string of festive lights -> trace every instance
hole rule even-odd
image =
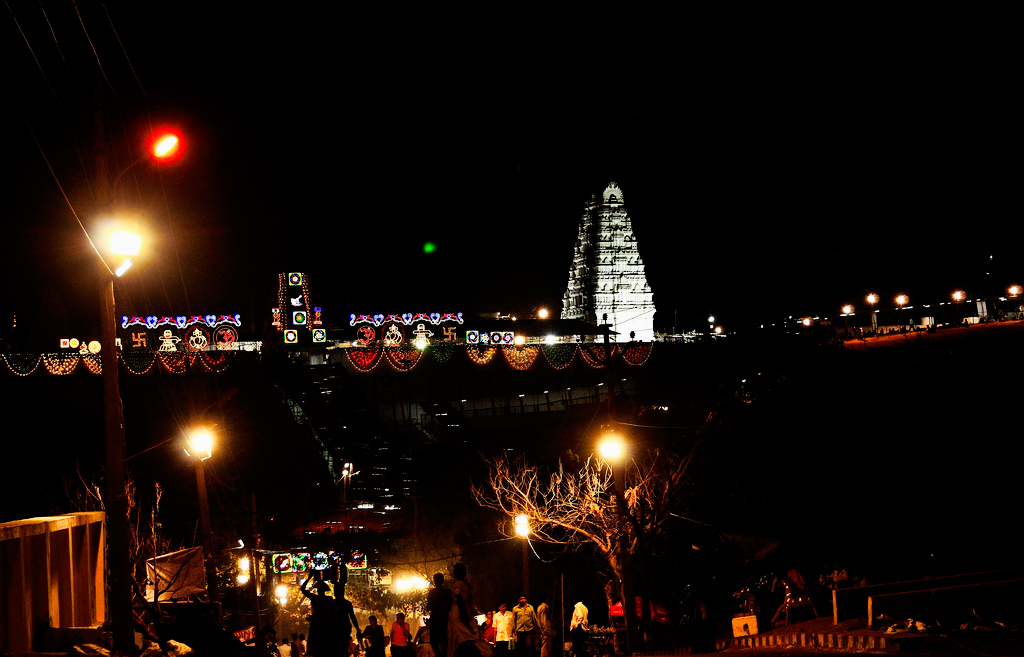
[[[130,373],[137,375],[143,375],[148,373],[153,367],[156,362],[156,353],[152,352],[126,352],[121,355],[122,362]]]
[[[606,357],[604,346],[596,345],[580,345],[579,349],[579,353],[587,364],[594,368],[601,368],[605,367]],[[611,354],[614,358],[616,351],[616,346],[611,347]]]
[[[157,359],[160,364],[167,372],[175,374],[184,374],[191,359],[190,355],[185,353],[169,352],[157,353]]]
[[[216,372],[221,372],[226,370],[230,366],[229,353],[224,351],[218,352],[205,352],[199,352],[199,361],[207,371]]]
[[[48,373],[52,375],[69,375],[77,369],[80,360],[79,355],[75,354],[42,354],[43,363]]]
[[[151,329],[155,329],[161,326],[172,326],[182,329],[198,324],[202,324],[212,328],[225,324],[229,324],[237,327],[241,327],[240,315],[220,315],[208,314],[203,316],[177,316],[173,317],[167,316],[160,317],[153,315],[142,317],[137,316],[133,317],[123,315],[121,319],[121,328],[125,329],[131,326],[140,325]]]
[[[102,374],[102,360],[98,353],[81,356],[81,359],[90,373],[95,374]]]
[[[641,366],[645,364],[649,358],[653,348],[653,344],[631,343],[622,348],[623,361],[632,366]]]
[[[544,355],[550,366],[556,370],[560,370],[568,368],[574,359],[577,348],[576,344],[554,344],[552,345],[544,345],[543,350]]]
[[[466,350],[467,355],[476,365],[487,365],[492,359],[497,351],[497,347],[484,347],[473,345],[467,345]]]
[[[398,347],[389,347],[384,350],[385,358],[394,369],[401,372],[408,372],[415,368],[424,353],[418,349],[406,345]]]
[[[379,346],[361,347],[350,348],[345,350],[346,355],[354,367],[361,372],[372,372],[379,365],[381,358],[382,348]]]
[[[530,346],[525,346],[503,347],[502,351],[506,360],[511,367],[516,370],[527,370],[533,365],[540,353],[540,345],[532,345]]]
[[[408,326],[416,322],[427,322],[436,325],[446,322],[452,322],[463,323],[463,313],[420,313],[416,314],[410,313],[384,315],[386,314],[362,315],[350,314],[350,327],[359,324],[372,324],[378,327],[387,322],[396,322]]]
[[[19,376],[28,376],[34,373],[42,361],[41,355],[19,354],[5,354],[3,357],[6,365],[11,372]]]
[[[436,361],[440,363],[447,363],[450,359],[454,352],[456,344],[454,342],[446,341],[433,343],[430,348],[431,353]]]

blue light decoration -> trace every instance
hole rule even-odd
[[[298,272],[293,272],[288,274],[288,284],[291,286],[299,286],[303,285],[304,277],[302,273]]]
[[[160,317],[153,315],[142,317],[138,316],[132,317],[123,315],[121,319],[121,328],[125,329],[131,326],[139,325],[151,329],[155,329],[162,326],[173,326],[180,329],[184,329],[199,324],[212,328],[225,324],[240,327],[241,323],[239,314],[231,315],[220,315],[208,314],[203,316],[193,316],[189,317],[182,315],[173,317],[167,316]]]
[[[313,554],[310,563],[312,569],[315,570],[322,571],[327,570],[330,566],[330,562],[328,554],[324,552],[318,552]]]
[[[434,326],[446,322],[456,322],[463,325],[463,313],[448,313],[444,314],[436,313],[404,313],[400,315],[395,314],[387,315],[382,314],[368,315],[360,315],[350,314],[350,326],[355,326],[359,324],[372,324],[378,327],[385,323],[394,322],[406,326],[410,326],[417,322],[428,322]]]
[[[477,331],[466,331],[466,344],[478,344],[480,337],[480,333]]]
[[[326,343],[326,332],[323,328],[313,329],[312,336],[312,341],[315,343]]]

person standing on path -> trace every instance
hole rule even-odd
[[[532,657],[537,643],[539,623],[534,607],[528,603],[525,594],[520,596],[519,603],[513,610],[513,620],[516,657]]]

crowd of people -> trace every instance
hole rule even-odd
[[[352,604],[344,597],[344,584],[335,585],[332,597],[329,584],[320,580],[309,587],[311,576],[302,583],[299,590],[309,601],[312,610],[307,636],[293,634],[290,641],[286,637],[278,646],[275,633],[267,636],[268,654],[272,657],[351,657],[385,657],[385,649],[390,645],[390,657],[554,657],[557,632],[548,598],[535,609],[524,593],[510,611],[503,602],[497,610],[479,614],[464,563],[453,567],[453,578],[449,584],[441,573],[435,574],[426,601],[427,620],[414,636],[404,614],[398,612],[387,630],[374,615],[369,615],[367,627],[359,627]],[[569,630],[575,657],[584,657],[587,625],[587,608],[581,602],[576,604]],[[355,641],[352,637],[353,627],[356,631]]]

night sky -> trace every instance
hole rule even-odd
[[[20,343],[55,351],[60,337],[98,337],[98,264],[56,181],[90,231],[96,223],[92,137],[94,88],[103,89],[104,125],[114,147],[113,176],[137,156],[151,126],[176,124],[189,139],[185,159],[168,168],[142,163],[123,176],[116,200],[143,217],[147,253],[116,287],[119,315],[242,314],[244,326],[258,333],[269,320],[277,272],[306,271],[326,323],[347,324],[349,314],[495,311],[527,313],[540,306],[559,310],[585,200],[614,179],[621,186],[658,311],[654,328],[702,329],[711,313],[730,331],[777,322],[787,316],[835,316],[846,302],[863,311],[868,291],[888,300],[903,292],[915,303],[938,303],[959,287],[971,298],[999,296],[1011,283],[1024,284],[1019,231],[1019,47],[998,32],[1000,18],[926,15],[603,15],[555,16],[518,8],[508,14],[412,13],[394,6],[374,17],[343,5],[210,8],[203,3],[79,2],[81,22],[71,1],[9,0],[2,25],[1,238],[0,337],[7,339],[16,314]],[[903,441],[900,458],[913,465],[919,447],[945,469],[947,456],[930,443],[974,431],[974,414],[996,417],[1013,395],[996,376],[963,404],[963,419],[950,431],[941,412],[892,425],[903,392],[892,381],[928,382],[911,359],[886,369],[890,407],[859,416],[833,449],[869,438],[863,462],[884,463],[876,425]],[[27,378],[3,377],[8,414],[46,419],[42,433],[60,455],[98,454],[98,376],[88,398],[75,399],[42,374]],[[209,378],[191,398],[182,382],[145,381],[128,415],[129,456],[174,437],[172,423],[211,405],[222,393]],[[839,369],[805,380],[774,426],[794,425],[770,440],[788,446],[832,438],[826,409],[804,418],[801,396]],[[1009,499],[1011,459],[1001,457],[1003,434],[995,430],[968,462],[980,484],[971,499]],[[167,498],[191,514],[191,469],[171,443],[141,456],[185,491]],[[238,395],[230,421],[258,421],[262,398]],[[869,368],[847,398],[825,400],[838,406],[875,394],[876,376]],[[32,440],[8,452],[9,462],[35,464],[41,458]],[[972,388],[973,363],[965,361],[943,381]],[[956,405],[954,394],[919,402],[929,413]],[[899,485],[931,491],[931,469]],[[979,351],[995,373],[1001,354]],[[1,499],[23,494],[12,477]]]
[[[538,306],[560,307],[584,200],[613,179],[621,184],[658,309],[656,327],[697,327],[713,312],[731,329],[801,315],[834,315],[843,303],[863,304],[866,291],[937,304],[956,286],[973,296],[996,295],[1021,274],[1012,256],[1010,157],[1019,134],[1005,42],[964,28],[961,38],[926,28],[926,19],[861,28],[824,20],[817,30],[792,25],[769,35],[750,17],[692,21],[676,30],[657,17],[580,16],[566,22],[484,18],[479,29],[466,30],[438,15],[368,19],[335,11],[239,11],[119,2],[79,6],[106,76],[107,126],[124,165],[151,125],[176,123],[190,139],[186,158],[172,169],[138,165],[124,180],[122,199],[145,216],[154,239],[120,294],[140,313],[239,313],[264,319],[276,272],[302,270],[312,275],[314,301],[336,322],[352,313],[492,310],[527,312]],[[86,226],[95,219],[83,170],[93,177],[89,134],[96,62],[71,3],[44,3],[60,52],[37,2],[14,2],[5,23],[6,123],[3,140],[5,300],[21,321],[73,330],[96,296],[85,273],[95,260],[40,155],[33,131]],[[139,79],[137,83],[107,20],[108,14]],[[426,240],[438,245],[432,255],[421,252]]]

